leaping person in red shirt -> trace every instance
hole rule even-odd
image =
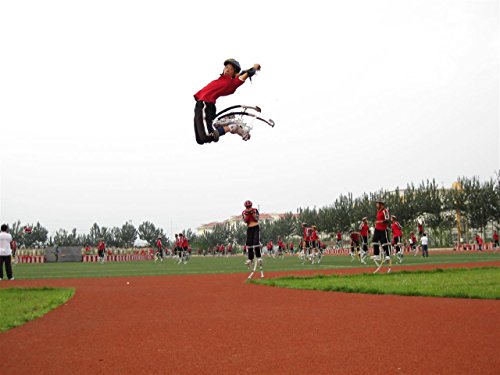
[[[245,263],[251,271],[251,272],[247,279],[251,279],[259,264],[261,278],[264,278],[263,267],[263,262],[261,254],[260,232],[259,225],[259,211],[252,207],[252,202],[248,200],[244,202],[245,209],[242,213],[242,218],[247,226],[247,236],[246,243],[248,254],[248,258]],[[256,258],[256,262],[254,264],[254,258]],[[253,268],[251,267],[253,263]]]
[[[303,238],[301,242],[301,251],[299,255],[299,259],[302,260],[303,265],[309,256],[310,238],[311,232],[311,228],[309,228],[306,222],[302,223],[303,233]]]
[[[97,246],[99,258],[99,262],[102,263],[104,263],[105,259],[105,243],[103,239],[100,239]]]
[[[424,228],[422,223],[421,221],[417,221],[417,225],[418,233],[419,237],[422,237],[424,232]]]
[[[181,264],[179,263],[187,264],[187,263],[189,259],[189,243],[187,238],[181,233],[179,235],[179,242],[181,250],[181,252],[178,263]]]
[[[404,249],[402,245],[402,225],[397,221],[397,217],[393,215],[392,215],[391,219],[392,221],[391,228],[393,235],[393,245],[395,246],[396,254],[399,263],[403,263]]]
[[[161,237],[158,237],[156,243],[157,249],[155,255],[154,260],[155,264],[159,259],[162,263],[164,258],[163,253],[163,248],[162,244]]]
[[[411,249],[414,253],[414,256],[417,256],[418,252],[418,248],[417,239],[415,236],[414,232],[411,232],[410,235],[410,243]]]
[[[337,233],[337,248],[340,249],[343,247],[342,242],[342,232],[339,230]]]
[[[219,78],[211,82],[194,95],[196,101],[194,123],[195,134],[197,143],[201,144],[213,142],[218,142],[220,136],[224,135],[228,132],[240,135],[246,142],[250,137],[249,132],[236,124],[227,125],[214,129],[213,122],[216,116],[216,101],[219,97],[233,94],[239,86],[243,84],[247,78],[251,78],[255,73],[261,69],[260,64],[254,64],[253,67],[245,71],[241,71],[241,67],[238,61],[231,58],[224,61],[224,69]]]
[[[360,259],[362,258],[359,256],[360,248],[360,233],[353,230],[350,230],[350,250],[351,262],[352,262],[357,258],[355,257],[359,258],[362,263],[365,261]]]
[[[385,207],[385,202],[380,199],[376,201],[377,213],[375,224],[375,229],[374,234],[372,239],[373,247],[373,252],[374,254],[371,258],[377,266],[377,269],[373,272],[375,273],[379,271],[384,262],[389,262],[389,267],[388,272],[391,272],[392,261],[390,255],[390,244],[387,229],[390,220],[390,216],[389,212]],[[380,256],[380,245],[385,253]]]
[[[368,253],[368,237],[370,233],[370,229],[369,229],[367,217],[364,217],[361,222],[359,228],[359,232],[361,236],[363,242],[362,245],[362,249],[360,253],[360,257],[361,263],[366,264],[365,259],[367,257]]]
[[[311,230],[311,234],[310,238],[311,244],[311,253],[310,257],[312,265],[316,261],[318,265],[319,264],[320,264],[322,258],[322,254],[320,250],[319,243],[319,237],[317,231],[317,227],[314,225],[312,225]]]
[[[282,260],[284,255],[285,249],[285,245],[282,240],[281,237],[278,237],[278,243],[277,241],[278,248],[278,252],[277,254],[279,258],[280,256]]]

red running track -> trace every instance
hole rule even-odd
[[[0,374],[206,374],[499,374],[500,301],[353,294],[283,289],[245,284],[245,274],[212,275],[16,281],[1,283],[1,287],[45,285],[76,288],[76,295],[67,304],[32,322],[0,334],[2,353]],[[500,266],[499,262],[482,264]]]

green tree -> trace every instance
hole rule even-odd
[[[13,238],[18,243],[18,247],[24,244],[23,238],[24,232],[24,228],[21,224],[21,220],[19,220],[15,222],[10,226],[10,234],[11,234]]]
[[[158,228],[152,223],[148,221],[146,221],[139,225],[137,232],[140,239],[147,242],[149,246],[154,246],[156,243],[156,241],[159,237],[163,239],[165,238],[165,236],[162,229]],[[167,245],[166,243],[163,245]]]
[[[137,238],[137,231],[136,229],[131,222],[126,222],[121,228],[121,236],[120,241],[124,247],[133,247],[135,242]]]
[[[26,247],[34,247],[34,246],[38,247],[42,246],[47,242],[48,236],[48,230],[44,227],[37,221],[36,225],[27,225],[33,230],[30,234],[25,233],[23,237],[24,237],[24,243]]]
[[[89,235],[88,238],[89,245],[91,244],[95,246],[102,237],[101,230],[101,229],[97,223],[94,223],[90,229]]]

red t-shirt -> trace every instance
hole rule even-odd
[[[189,246],[188,239],[185,237],[183,237],[181,245],[182,248],[187,248]]]
[[[251,222],[258,222],[259,213],[257,209],[252,208],[248,210],[244,210],[242,213],[242,217],[245,223],[249,224]]]
[[[337,234],[337,240],[341,240],[342,238],[342,234],[343,233],[339,232]]]
[[[361,236],[366,237],[368,236],[369,228],[369,227],[366,223],[362,223],[360,226],[360,232]]]
[[[391,228],[394,237],[402,237],[402,233],[401,228],[402,228],[399,222],[396,221],[391,224]]]
[[[317,231],[315,230],[313,230],[311,236],[311,240],[313,241],[317,241],[318,239]]]
[[[499,240],[499,236],[497,232],[494,232],[493,237],[494,241],[498,241]]]
[[[156,244],[157,244],[158,249],[161,250],[162,248],[162,244],[161,240],[158,239]]]
[[[359,233],[355,232],[352,232],[350,236],[352,241],[354,242],[358,242],[359,240]]]
[[[312,234],[312,228],[304,228],[304,240],[308,241],[311,240]]]
[[[105,250],[105,246],[104,242],[99,242],[98,246],[98,250],[101,251]]]
[[[377,213],[376,220],[379,221],[384,221],[381,223],[376,223],[375,228],[375,229],[380,230],[386,230],[388,225],[389,215],[389,214],[388,210],[384,208],[385,209],[378,210]]]
[[[238,87],[242,85],[245,81],[240,80],[239,77],[232,78],[226,75],[221,75],[219,78],[211,82],[195,94],[194,97],[196,100],[200,100],[215,104],[217,99],[222,96],[226,96],[234,93]]]

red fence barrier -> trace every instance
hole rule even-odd
[[[26,255],[22,255],[20,256],[16,256],[16,262],[19,263],[44,263],[44,257],[42,256]]]
[[[477,244],[463,244],[459,245],[455,245],[454,248],[455,251],[478,251],[479,249],[479,245]],[[487,243],[483,243],[482,248],[482,250],[495,250],[494,244],[493,242],[489,242]]]
[[[145,261],[154,259],[154,255],[126,254],[121,255],[105,255],[104,259],[107,262],[116,262],[137,261]],[[83,262],[99,262],[99,255],[83,255]]]

